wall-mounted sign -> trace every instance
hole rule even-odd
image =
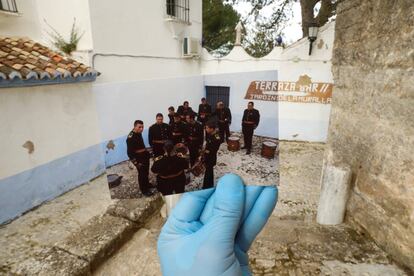
[[[312,82],[311,78],[306,75],[300,76],[298,81],[294,82],[286,81],[252,81],[249,86],[246,93],[245,99],[251,100],[274,101],[282,101],[304,103],[311,103],[330,104],[332,96],[333,84],[331,83]]]

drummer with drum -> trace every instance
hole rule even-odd
[[[244,110],[244,112],[242,120],[242,129],[244,140],[244,145],[241,149],[246,149],[246,154],[250,154],[251,152],[253,135],[255,130],[259,124],[260,120],[260,114],[258,110],[254,108],[254,104],[252,101],[248,103],[247,109]]]
[[[185,188],[186,182],[185,170],[188,169],[188,162],[184,156],[180,154],[173,154],[174,145],[172,141],[167,140],[163,146],[164,150],[164,154],[154,159],[154,163],[151,169],[153,173],[157,174],[157,190],[161,192],[164,195],[170,195],[174,193],[183,193]]]
[[[186,135],[187,139],[186,144],[189,150],[191,167],[194,165],[198,158],[202,147],[203,145],[204,134],[203,127],[201,123],[197,121],[195,121],[195,115],[193,114],[187,114],[186,117],[186,121],[187,131]]]

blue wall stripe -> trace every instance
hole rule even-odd
[[[63,193],[80,185],[101,174],[105,171],[104,158],[103,160],[101,145],[95,145],[87,148],[18,174],[0,180],[0,223],[3,223],[14,218],[48,200],[55,198]]]

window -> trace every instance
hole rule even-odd
[[[166,0],[166,7],[167,15],[168,15],[177,19],[185,22],[189,22],[189,0]]]
[[[3,11],[16,13],[18,12],[15,0],[0,0],[0,11]]]

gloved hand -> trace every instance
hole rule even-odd
[[[162,270],[164,276],[187,275],[206,276],[225,275],[250,275],[247,252],[250,246],[267,221],[277,201],[277,187],[244,186],[241,178],[231,173],[221,178],[216,188],[194,192],[184,194],[164,226],[158,240],[158,253],[160,257]]]

